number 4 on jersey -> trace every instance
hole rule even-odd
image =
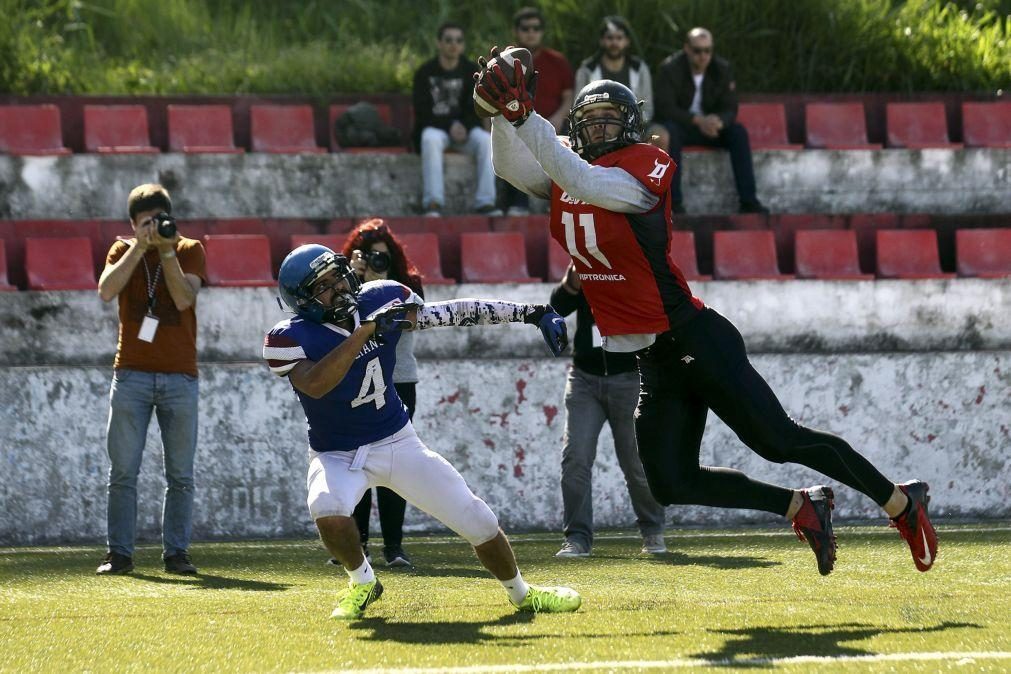
[[[385,395],[386,387],[379,358],[373,358],[366,366],[361,388],[358,395],[350,404],[352,409],[368,403],[374,402],[377,410],[381,409],[385,404]]]
[[[601,263],[608,269],[612,268],[610,262],[598,247],[593,214],[589,213],[581,213],[579,217],[579,225],[585,234],[585,247],[589,255]],[[561,221],[565,228],[565,234],[566,246],[571,257],[579,261],[588,268],[594,267],[582,254],[577,246],[574,214],[570,212],[562,212]]]

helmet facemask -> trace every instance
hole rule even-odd
[[[305,251],[314,257],[308,258],[303,257],[292,261],[294,277],[282,274],[292,280],[299,279],[294,286],[281,283],[281,295],[286,304],[299,315],[315,322],[339,322],[352,318],[357,308],[357,295],[361,285],[360,281],[351,268],[346,258],[321,246],[315,246],[319,251],[319,255],[312,251]],[[325,304],[321,297],[332,289],[336,290]],[[314,288],[327,275],[331,276],[330,282]],[[282,273],[286,269],[287,259],[282,265]],[[293,254],[300,253],[302,249],[297,249]],[[344,288],[337,289],[344,281]]]
[[[640,109],[641,103],[636,101],[632,92],[622,85],[607,81],[596,81],[587,86],[577,99],[569,113],[570,139],[572,148],[585,160],[591,162],[603,155],[626,146],[641,142],[642,138],[642,117]],[[589,127],[602,124],[601,118],[587,119],[585,113],[603,107],[608,107],[619,112],[619,118],[607,122],[605,128],[606,132],[603,140],[595,142],[591,140]]]

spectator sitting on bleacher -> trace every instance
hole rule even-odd
[[[629,24],[623,17],[615,15],[603,18],[599,31],[599,46],[596,52],[582,62],[576,73],[575,80],[577,92],[591,81],[605,79],[619,82],[629,87],[638,99],[642,101],[641,112],[646,133],[644,138],[648,141],[655,136],[659,138],[655,144],[665,148],[668,142],[668,132],[664,126],[650,123],[654,115],[654,100],[651,74],[648,65],[639,58],[630,54],[630,48],[633,36]]]
[[[568,110],[571,105],[574,92],[574,75],[569,62],[561,52],[544,46],[545,21],[540,10],[533,7],[522,7],[513,16],[514,44],[529,50],[533,57],[534,68],[539,74],[537,92],[534,103],[536,111],[549,120],[559,133],[563,132]],[[497,188],[507,216],[527,216],[531,210],[530,196],[503,180],[497,179]],[[534,210],[538,212],[547,211],[547,201],[537,200]]]
[[[495,185],[490,153],[490,135],[483,127],[473,107],[473,74],[479,70],[477,64],[462,57],[464,49],[464,30],[458,24],[447,22],[438,27],[437,55],[422,65],[415,73],[413,84],[413,103],[415,118],[414,141],[421,154],[423,185],[422,207],[426,216],[439,216],[445,204],[443,168],[443,154],[448,149],[463,151],[475,158],[477,187],[475,195],[475,212],[490,215],[502,215],[495,207]]]
[[[707,29],[698,27],[689,31],[683,50],[669,56],[660,65],[656,81],[655,120],[665,126],[669,134],[668,143],[658,145],[667,150],[678,166],[672,182],[673,212],[684,212],[681,184],[682,148],[686,145],[701,145],[728,148],[742,213],[768,213],[757,197],[750,145],[747,131],[736,119],[738,108],[736,85],[730,64],[724,59],[713,56],[713,37]]]

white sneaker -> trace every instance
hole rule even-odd
[[[530,215],[530,211],[529,208],[517,206],[511,206],[506,210],[506,215],[510,217],[521,217]]]
[[[555,555],[557,557],[569,558],[582,557],[589,557],[591,553],[589,548],[575,541],[566,541],[561,548]]]
[[[668,548],[666,547],[663,534],[655,534],[653,535],[648,535],[643,537],[642,554],[662,554],[667,552]]]

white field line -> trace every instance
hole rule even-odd
[[[746,537],[794,537],[793,531],[784,525],[784,529],[770,530],[764,529],[751,531],[743,530],[725,532],[681,530],[669,530],[664,534],[667,539],[741,538]],[[312,539],[301,541],[282,540],[222,541],[208,541],[209,544],[226,547],[240,547],[244,548],[264,546],[280,548],[301,548],[320,544]],[[12,547],[0,548],[0,555],[30,553],[65,553],[92,552],[101,546]],[[998,525],[983,527],[957,527],[947,528],[943,524],[937,527],[940,534],[1011,532],[1011,525]],[[836,532],[896,536],[895,532],[887,526],[862,526],[842,525],[835,528]],[[456,536],[434,536],[430,537],[412,538],[409,542],[411,546],[455,544],[464,544],[465,540]],[[507,535],[510,541],[519,543],[530,542],[550,542],[548,533]],[[632,533],[604,533],[594,535],[595,540],[640,540],[640,535]],[[136,549],[161,549],[157,544],[138,545]]]
[[[488,665],[476,665],[461,667],[429,668],[388,668],[353,670],[339,670],[345,674],[456,674],[509,673],[586,670],[673,669],[737,666],[774,666],[891,662],[923,662],[952,661],[960,665],[971,664],[978,660],[1011,660],[1011,652],[999,651],[984,652],[922,652],[829,656],[798,656],[778,658],[748,658],[712,660],[691,658],[643,661],[610,661]]]

